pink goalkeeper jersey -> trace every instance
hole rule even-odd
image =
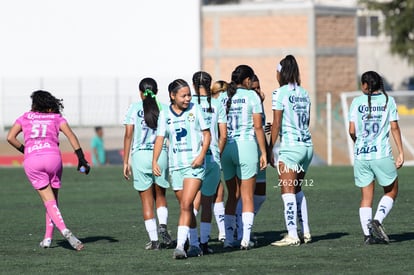
[[[65,118],[63,118],[61,114],[49,113],[27,112],[16,120],[17,124],[21,125],[24,137],[25,150],[24,154],[25,158],[32,156],[43,154],[60,154],[59,145],[59,133],[60,125],[67,122]]]

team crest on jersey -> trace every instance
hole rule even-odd
[[[188,121],[190,122],[194,122],[195,120],[195,115],[193,113],[189,113],[188,117]]]

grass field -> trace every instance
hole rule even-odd
[[[364,246],[358,213],[360,195],[359,190],[353,185],[352,167],[310,167],[307,179],[314,184],[304,188],[308,203],[313,242],[299,247],[278,248],[269,245],[272,241],[279,239],[285,228],[282,213],[282,205],[274,169],[268,168],[267,199],[255,220],[253,231],[258,241],[258,246],[248,251],[223,251],[221,243],[216,241],[217,229],[214,222],[211,245],[216,254],[184,260],[172,260],[173,250],[149,251],[143,249],[148,240],[141,214],[141,207],[138,195],[133,189],[131,183],[123,180],[121,167],[94,168],[89,176],[78,174],[73,167],[66,167],[64,173],[60,201],[60,207],[67,226],[85,243],[85,249],[80,252],[73,251],[56,230],[51,249],[39,249],[38,244],[43,236],[44,226],[44,210],[38,197],[28,182],[21,168],[0,168],[1,184],[0,216],[1,220],[0,274],[94,274],[133,274],[275,274],[392,274],[412,274],[414,270],[412,259],[414,248],[414,219],[412,214],[414,209],[414,168],[406,167],[399,170],[400,194],[384,224],[391,241],[391,245],[378,245]],[[169,228],[175,238],[178,216],[178,204],[171,190],[168,194],[169,208]],[[376,188],[375,207],[383,190]]]

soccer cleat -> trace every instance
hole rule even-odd
[[[51,245],[52,239],[50,238],[46,238],[44,239],[40,242],[39,246],[43,248],[49,248]]]
[[[312,240],[312,238],[310,233],[306,233],[302,235],[299,236],[301,237],[299,237],[302,243],[306,244],[311,242]]]
[[[214,253],[213,249],[212,249],[209,247],[207,242],[205,243],[200,243],[200,247],[202,251],[203,255],[212,254]]]
[[[294,238],[288,235],[285,235],[285,236],[282,240],[276,241],[270,244],[273,246],[277,246],[281,247],[288,246],[299,246],[300,244],[300,239],[298,238]]]
[[[218,237],[218,241],[220,242],[224,242],[226,238],[225,234],[223,233],[219,233]]]
[[[176,259],[186,259],[187,257],[187,255],[185,251],[183,250],[185,249],[176,248],[173,253],[173,258]]]
[[[240,250],[250,250],[254,245],[255,244],[251,241],[248,242],[248,244],[245,240],[241,240],[240,246]]]
[[[75,250],[79,251],[83,249],[84,247],[81,241],[75,237],[69,229],[64,229],[66,230],[63,230],[62,234],[69,243]]]
[[[383,242],[388,243],[390,242],[389,238],[385,232],[384,228],[378,220],[371,220],[368,224],[368,228],[371,236],[372,236],[376,239],[382,240]]]
[[[162,241],[161,240],[162,245],[166,247],[167,248],[172,246],[173,244],[174,246],[174,242],[171,237],[168,231],[166,226],[160,225],[159,230],[159,235]]]
[[[225,239],[223,243],[223,248],[228,249],[232,249],[234,247],[234,243],[229,241],[226,239]]]
[[[203,255],[203,252],[199,246],[195,246],[191,245],[189,249],[187,251],[187,257],[198,257]]]
[[[149,242],[145,245],[145,249],[148,250],[158,250],[160,249],[160,245],[159,241],[151,241]]]

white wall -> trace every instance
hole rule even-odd
[[[28,109],[29,96],[32,91],[39,88],[49,89],[52,93],[58,95],[61,86],[56,79],[62,79],[61,83],[69,82],[68,87],[77,88],[78,78],[101,79],[107,78],[112,80],[117,77],[136,81],[134,85],[117,92],[137,95],[138,80],[149,75],[158,81],[162,101],[168,101],[167,84],[177,78],[183,78],[190,82],[193,73],[201,68],[200,0],[34,0],[0,0],[0,108],[4,110],[4,106],[11,95],[25,96],[24,103],[15,105],[16,111],[24,111]],[[8,114],[1,112],[0,119],[9,124]],[[97,90],[101,88],[99,83]],[[66,105],[67,109],[72,108]],[[120,87],[124,87],[121,82]]]

